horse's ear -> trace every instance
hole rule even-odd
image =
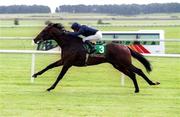
[[[56,23],[58,24],[54,24],[54,26],[61,30],[65,28],[64,27],[61,23]]]
[[[63,29],[65,27],[60,23],[58,23],[57,26],[58,28]]]
[[[48,25],[49,26],[53,26],[54,25],[51,21]]]

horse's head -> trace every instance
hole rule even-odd
[[[35,37],[34,42],[35,43],[37,43],[48,40],[56,38],[53,36],[56,34],[60,35],[61,33],[62,35],[65,30],[63,25],[58,23],[53,24],[55,23],[51,23],[47,26]]]

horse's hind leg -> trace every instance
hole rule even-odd
[[[139,88],[136,78],[135,73],[134,73],[130,71],[128,71],[128,74],[125,74],[130,77],[133,82],[135,89],[135,93],[138,93],[139,92]],[[124,72],[123,71],[123,73],[124,73]]]
[[[136,73],[142,77],[143,77],[144,80],[150,85],[159,85],[160,83],[159,82],[155,82],[155,83],[150,80],[143,72],[142,70],[138,68],[133,65],[131,65],[130,69],[134,72]]]
[[[56,67],[63,65],[63,64],[62,60],[59,60],[55,62],[47,66],[47,67],[40,71],[34,74],[32,77],[36,78],[37,76],[42,74],[48,70],[53,68]]]
[[[114,64],[113,66],[118,70],[122,72],[126,75],[130,77],[130,78],[133,82],[135,89],[135,93],[138,93],[139,92],[139,88],[136,78],[135,73],[134,73],[131,71],[127,69],[124,69],[120,67],[119,66]]]

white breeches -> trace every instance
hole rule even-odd
[[[102,39],[102,35],[101,31],[97,31],[95,35],[92,35],[84,38],[83,41],[89,40],[90,41],[97,41],[101,39]]]

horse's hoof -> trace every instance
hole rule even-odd
[[[37,78],[37,74],[33,74],[35,75],[32,75],[32,77]]]
[[[49,87],[46,91],[50,92],[51,90]]]
[[[138,90],[136,91],[135,92],[135,93],[139,93],[139,90]]]
[[[55,88],[50,87],[50,88],[47,89],[48,93],[49,92]]]
[[[155,85],[159,85],[160,83],[161,82],[156,82]]]

